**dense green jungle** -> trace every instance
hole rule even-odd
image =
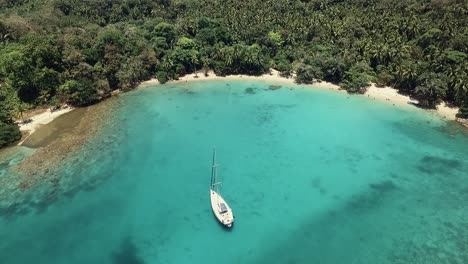
[[[379,86],[391,86],[419,101],[421,107],[432,108],[443,101],[460,108],[459,117],[468,117],[468,0],[327,0],[323,1],[311,0],[254,0],[246,1],[224,0],[92,0],[0,0],[0,146],[4,146],[21,138],[17,123],[24,111],[40,107],[57,107],[66,103],[75,106],[87,106],[109,97],[113,90],[127,91],[136,87],[141,81],[156,78],[163,83],[189,73],[212,70],[219,75],[238,74],[261,75],[274,68],[286,77],[294,76],[297,83],[331,82],[352,93],[363,93],[371,82]]]

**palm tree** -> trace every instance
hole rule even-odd
[[[231,47],[225,47],[224,50],[224,59],[227,65],[232,65],[234,60],[234,49]]]
[[[449,79],[449,84],[450,86],[453,90],[454,95],[454,99],[456,102],[461,104],[464,100],[468,99],[468,75],[465,70],[467,66],[468,68],[468,63],[465,63],[465,65],[461,65],[455,69],[449,68],[447,75]]]
[[[206,76],[208,76],[209,62],[209,58],[207,57],[202,57],[202,59],[201,57],[202,63],[203,67],[202,65],[205,75]]]
[[[171,69],[173,66],[174,65],[172,60],[167,56],[166,55],[163,59],[161,64],[162,66],[166,71]]]
[[[196,52],[192,52],[191,57],[191,63],[193,66],[195,74],[195,78],[198,78],[196,66],[197,65],[199,61],[198,60],[198,54]]]

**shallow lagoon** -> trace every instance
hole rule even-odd
[[[27,197],[20,210],[4,210],[0,222],[0,263],[254,263],[468,263],[468,137],[444,121],[422,110],[374,102],[364,97],[293,85],[283,85],[279,90],[264,82],[246,81],[201,81],[173,84],[143,89],[123,95],[113,118],[95,139],[78,153],[63,162],[57,172],[60,179],[21,196]],[[224,181],[223,194],[234,210],[237,222],[230,232],[218,225],[212,214],[209,202],[209,185],[212,145],[218,148],[219,172]]]

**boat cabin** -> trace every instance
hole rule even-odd
[[[220,203],[219,206],[219,212],[222,214],[226,213],[228,210],[225,203]]]

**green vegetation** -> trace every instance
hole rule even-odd
[[[468,6],[468,2],[461,0],[406,0],[402,1],[382,0],[254,0],[250,1],[214,0],[119,0],[115,1],[99,0],[90,1],[74,0],[24,0],[18,1],[0,0],[0,121],[7,123],[22,110],[41,105],[88,105],[103,99],[116,89],[129,90],[137,86],[140,81],[155,77],[164,82],[194,71],[212,69],[218,74],[263,74],[270,68],[278,69],[284,77],[295,72],[298,83],[311,83],[322,80],[335,83],[352,93],[363,93],[370,82],[392,86],[420,101],[421,106],[431,108],[443,100],[460,107],[460,116],[468,117]]]
[[[11,124],[0,122],[0,147],[4,147],[13,142],[16,141],[20,140],[21,136],[18,126]]]

